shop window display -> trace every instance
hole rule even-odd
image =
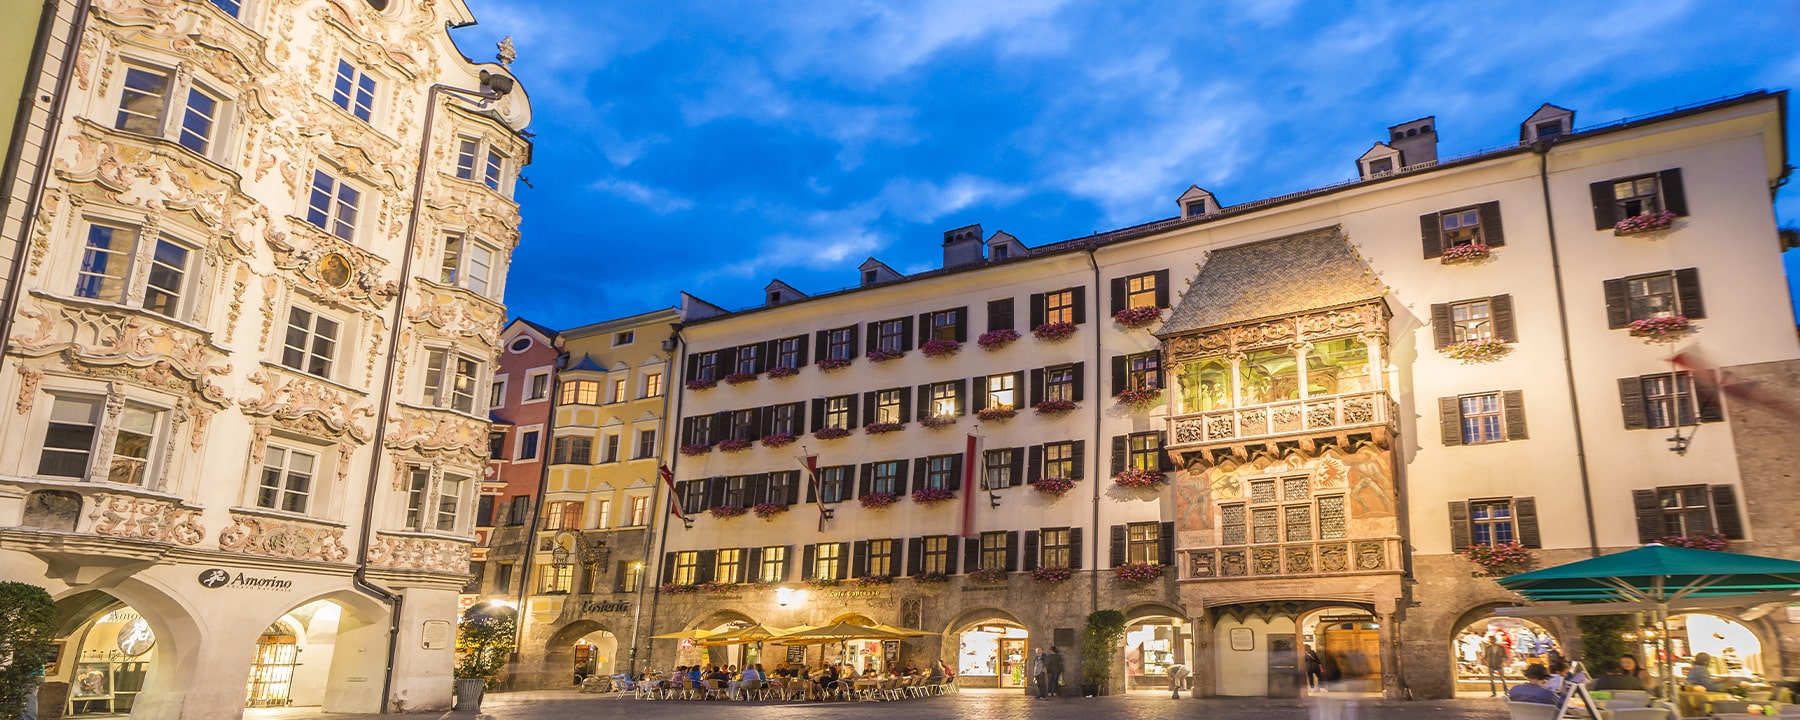
[[[996,677],[999,687],[1022,687],[1026,684],[1029,660],[1027,653],[1028,633],[1024,628],[1013,625],[989,624],[975,627],[960,634],[957,670],[959,677]]]
[[[1524,668],[1531,664],[1546,664],[1548,654],[1560,646],[1545,628],[1525,620],[1495,617],[1481,620],[1464,627],[1456,636],[1452,649],[1460,690],[1472,691],[1486,688],[1486,679],[1489,673],[1484,661],[1484,648],[1490,642],[1500,647],[1504,657],[1503,675],[1509,683],[1522,681]]]

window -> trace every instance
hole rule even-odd
[[[448,235],[445,240],[445,247],[440,269],[440,283],[464,288],[483,296],[488,296],[491,288],[495,251],[485,244],[467,239],[460,235]]]
[[[1163,466],[1162,435],[1159,431],[1127,435],[1127,445],[1128,451],[1127,466],[1131,469],[1150,471],[1161,471]]]
[[[350,112],[367,123],[372,117],[376,81],[372,76],[345,60],[339,59],[333,85],[332,98],[333,103]]]
[[[1392,173],[1394,169],[1394,161],[1389,156],[1368,161],[1368,172],[1370,176],[1380,175]]]
[[[316,454],[270,444],[265,449],[261,480],[256,500],[258,507],[303,514],[308,511],[313,479],[318,458]]]
[[[961,381],[954,381],[932,384],[928,388],[929,414],[935,416],[956,416],[962,414],[962,407],[961,394],[962,385]]]
[[[159,138],[165,137],[164,123],[167,111],[177,91],[169,71],[136,66],[127,68],[114,127],[119,130]],[[221,100],[198,87],[188,87],[182,109],[181,124],[174,138],[179,144],[201,155],[207,155],[212,146],[214,129],[219,116]]]
[[[1010,245],[997,245],[992,247],[991,258],[995,260],[1003,260],[1009,258]]]
[[[480,150],[480,141],[472,138],[460,138],[458,143],[457,160],[455,174],[458,179],[473,180],[475,167]]]
[[[709,414],[691,417],[686,419],[686,433],[685,444],[708,445],[714,443],[713,422],[714,417]]]
[[[870,493],[900,493],[901,462],[897,461],[874,462],[870,466]]]
[[[1450,309],[1454,342],[1488,339],[1494,337],[1493,326],[1491,320],[1491,305],[1487,299],[1450,304]]]
[[[504,592],[510,592],[515,563],[507,562],[503,562],[498,565],[496,577],[496,581],[499,588]]]
[[[1071,532],[1070,528],[1048,528],[1040,531],[1039,535],[1040,543],[1040,557],[1038,563],[1038,567],[1072,567],[1071,559],[1072,553]]]
[[[515,496],[508,505],[506,526],[520,526],[524,524],[531,508],[531,496]]]
[[[923,538],[922,549],[921,571],[927,573],[948,574],[950,570],[951,554],[950,544],[951,538],[947,536],[930,536]]]
[[[716,380],[718,376],[718,353],[715,351],[698,355],[695,371],[696,379],[705,380]]]
[[[987,330],[992,331],[1004,329],[1009,330],[1014,329],[1015,320],[1014,315],[1014,298],[1004,298],[1002,299],[989,301],[987,305]]]
[[[1339,494],[1315,496],[1307,476],[1253,480],[1248,483],[1249,505],[1241,504],[1222,505],[1220,509],[1221,545],[1258,544],[1343,539],[1347,534],[1344,496]]]
[[[1004,531],[982,532],[979,538],[980,544],[980,557],[978,567],[982,569],[1007,569],[1007,562],[1009,533]]]
[[[607,463],[615,463],[619,461],[620,435],[615,433],[605,435],[603,439],[603,449],[600,462]]]
[[[814,546],[815,550],[815,561],[813,567],[812,578],[816,580],[830,580],[841,579],[841,543],[819,543]]]
[[[727,431],[726,437],[736,439],[747,439],[756,437],[757,425],[757,409],[745,409],[730,412],[728,416],[729,425]]]
[[[759,372],[760,345],[745,345],[736,349],[736,363],[734,372],[753,375]]]
[[[189,88],[182,124],[176,140],[179,144],[203,156],[208,155],[212,146],[214,130],[220,115],[221,100],[197,88]]]
[[[1161,558],[1161,541],[1160,524],[1155,522],[1131,523],[1127,527],[1126,562],[1137,563],[1158,563]]]
[[[611,391],[608,402],[613,403],[625,402],[626,398],[627,379],[623,378],[619,378],[612,381]]]
[[[818,469],[819,489],[818,499],[822,503],[836,503],[848,499],[849,482],[851,466],[833,466]]]
[[[1160,307],[1158,273],[1147,273],[1126,278],[1126,285],[1125,308],[1132,308],[1149,307]],[[1204,201],[1200,201],[1199,213],[1204,213]]]
[[[540,401],[548,398],[550,380],[549,371],[534,371],[528,375],[528,387],[526,395],[526,401]]]
[[[421,467],[412,467],[409,471],[405,520],[405,527],[414,529],[419,528],[427,510],[428,494],[430,487],[430,469]],[[513,508],[515,515],[520,509],[519,504],[515,501]]]
[[[845,429],[852,429],[851,414],[852,398],[848,396],[839,396],[826,399],[825,412],[824,427],[831,427]]]
[[[779,434],[798,435],[800,431],[800,406],[799,402],[772,406],[766,409],[768,426],[770,434]]]
[[[803,337],[790,337],[776,341],[772,367],[798,368],[804,362],[800,359]]]
[[[825,358],[841,360],[847,360],[852,358],[855,352],[855,327],[826,330]]]
[[[894,319],[875,323],[873,329],[874,339],[874,349],[890,352],[902,352],[908,349],[906,345],[906,323],[904,319]]]
[[[56,396],[43,442],[38,471],[40,475],[81,479],[90,477],[92,471],[101,467],[106,468],[103,479],[108,482],[136,485],[143,484],[148,475],[150,456],[161,419],[161,410],[128,402],[115,418],[103,418],[101,398]],[[110,449],[101,445],[109,427],[115,434]]]
[[[170,318],[178,317],[188,281],[190,249],[162,237],[155,241],[147,270],[139,280],[131,270],[133,259],[138,251],[139,235],[136,230],[95,224],[89,226],[82,262],[78,272],[74,294],[79,297],[121,304],[132,303],[130,288],[141,280],[143,293],[142,308]]]
[[[630,497],[630,511],[629,526],[645,526],[649,524],[649,496],[639,496]]]
[[[1044,399],[1048,401],[1076,401],[1075,390],[1075,368],[1071,366],[1059,366],[1045,369],[1044,374],[1045,380]]]
[[[1160,388],[1160,353],[1152,351],[1125,356],[1120,356],[1114,371],[1123,373],[1123,377],[1118,380],[1115,394],[1128,390],[1152,390]]]
[[[962,309],[939,311],[928,313],[929,326],[924,328],[927,339],[932,340],[960,341],[962,323],[961,319]]]
[[[1662,428],[1694,425],[1698,422],[1716,422],[1724,419],[1717,393],[1717,384],[1709,380],[1696,384],[1692,375],[1686,372],[1675,372],[1620,379],[1621,401],[1627,429]]]
[[[581,581],[580,591],[584,594],[593,594],[599,592],[601,572],[600,564],[591,562],[583,562],[581,566]]]
[[[584,506],[582,501],[553,501],[545,504],[541,530],[579,529],[583,526],[582,517]]]
[[[463,487],[468,484],[468,478],[447,473],[439,482],[439,488],[435,527],[437,531],[450,532],[455,530]]]
[[[931,488],[952,490],[957,489],[961,455],[942,455],[930,457],[927,462],[928,466],[925,478],[925,486]]]
[[[646,373],[644,376],[644,397],[657,397],[662,395],[662,373]]]
[[[1015,467],[1018,449],[1008,449],[984,451],[983,490],[991,490],[1009,487],[1019,483]]]
[[[777,583],[785,581],[787,576],[787,556],[788,548],[784,546],[768,546],[762,548],[758,578],[762,583]]]
[[[1075,292],[1071,289],[1043,294],[1044,310],[1044,323],[1075,323]]]
[[[1442,242],[1445,248],[1466,245],[1481,244],[1481,224],[1478,210],[1474,208],[1442,212],[1439,216]]]
[[[657,447],[656,442],[658,433],[653,429],[638,430],[637,439],[637,449],[634,459],[641,459],[652,458],[656,456]]]
[[[762,498],[751,498],[753,500],[784,505],[792,505],[797,499],[796,492],[799,475],[799,471],[782,471],[769,473],[764,483]]]
[[[563,405],[599,405],[599,383],[591,380],[575,380],[562,383],[560,389],[560,398],[559,403]]]
[[[1011,409],[1016,407],[1017,399],[1016,376],[1011,374],[989,376],[986,381],[987,407],[1005,409]]]
[[[490,398],[489,407],[490,409],[502,407],[505,403],[506,380],[500,379],[490,383]]]
[[[474,357],[442,350],[428,350],[424,383],[426,402],[441,408],[445,407],[467,413],[473,413],[480,365]]]
[[[1605,281],[1604,286],[1610,328],[1627,328],[1636,321],[1676,316],[1692,319],[1705,318],[1697,272],[1694,268],[1676,270]]]
[[[732,476],[725,479],[724,484],[724,490],[723,505],[743,507],[749,505],[749,497],[750,481],[747,476]]]
[[[611,514],[612,508],[612,502],[608,499],[597,500],[597,505],[595,517],[596,524],[595,527],[603,529],[608,528],[612,526]]]
[[[1526,422],[1521,391],[1504,391],[1443,398],[1439,399],[1442,442],[1447,446],[1482,444],[1527,439]]]
[[[897,389],[879,391],[875,392],[875,422],[884,423],[902,423],[906,421],[903,410],[902,391]]]
[[[642,585],[642,581],[644,569],[642,562],[632,562],[620,561],[617,572],[619,580],[617,587],[618,592],[627,593],[637,592]]]
[[[676,585],[691,585],[697,583],[698,576],[699,553],[695,551],[683,551],[675,553],[675,562],[672,582]]]
[[[589,464],[591,459],[592,439],[587,437],[559,437],[554,439],[552,464]]]
[[[1654,175],[1612,182],[1614,206],[1619,217],[1630,217],[1655,213],[1662,210],[1657,179]]]
[[[1043,447],[1043,474],[1034,480],[1044,478],[1052,478],[1073,479],[1078,477],[1075,459],[1076,454],[1074,442],[1047,443]]]
[[[1689,536],[1700,533],[1716,532],[1732,540],[1746,539],[1738,509],[1737,490],[1732,484],[1668,486],[1633,491],[1640,542],[1653,542],[1662,537],[1672,535]]]
[[[505,164],[506,156],[497,150],[492,148],[487,151],[483,174],[483,184],[492,189],[499,191]]]
[[[895,559],[898,554],[896,543],[893,539],[879,539],[868,541],[867,550],[867,561],[866,576],[892,576],[896,574]]]
[[[1613,229],[1617,223],[1627,218],[1664,212],[1670,212],[1682,217],[1688,214],[1681,173],[1679,168],[1634,177],[1618,178],[1590,184],[1596,229],[1603,230]]]
[[[528,461],[538,459],[541,431],[533,429],[524,431],[519,433],[519,446],[515,456],[519,461]]]
[[[209,0],[211,4],[235,18],[239,16],[242,3],[238,0]]]
[[[635,337],[635,331],[622,331],[614,334],[612,345],[618,347],[633,344]]]
[[[307,222],[345,241],[353,241],[361,200],[361,192],[324,170],[315,170],[306,217]]]
[[[1469,503],[1471,530],[1471,543],[1478,545],[1494,545],[1514,542],[1516,537],[1513,516],[1513,508],[1511,499],[1474,501]]]
[[[281,363],[286,367],[320,377],[329,378],[332,372],[340,328],[338,321],[299,307],[291,307]]]
[[[506,436],[504,432],[497,431],[489,433],[489,460],[506,460],[505,447],[505,440]]]
[[[735,582],[739,578],[743,563],[742,551],[737,548],[727,548],[716,551],[716,563],[713,577],[719,582]]]
[[[1549,139],[1558,137],[1564,134],[1563,123],[1560,119],[1550,121],[1537,123],[1535,126],[1535,136],[1539,139]]]

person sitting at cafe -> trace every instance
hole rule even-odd
[[[737,700],[741,691],[752,686],[760,687],[764,678],[756,667],[747,666],[738,675],[738,679],[728,685],[728,696]]]
[[[729,674],[725,672],[721,666],[710,666],[710,672],[704,675],[704,679],[716,681],[722,683],[727,683],[731,680]]]
[[[1714,678],[1712,674],[1710,653],[1702,652],[1693,656],[1691,665],[1686,676],[1686,682],[1690,685],[1703,687],[1707,692],[1716,692],[1720,691],[1720,685]]]
[[[1555,692],[1548,687],[1550,674],[1542,665],[1528,664],[1523,672],[1527,682],[1515,685],[1507,691],[1508,701],[1554,705],[1559,704],[1560,700]]]
[[[1591,686],[1592,690],[1642,690],[1641,684],[1638,679],[1626,674],[1620,663],[1615,661],[1607,661],[1601,665],[1599,674],[1594,680]]]

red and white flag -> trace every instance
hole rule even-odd
[[[819,521],[818,528],[820,532],[824,532],[824,527],[828,514],[824,504],[822,487],[817,468],[818,455],[806,455],[800,458],[803,466],[807,470],[809,484],[819,515]]]
[[[981,466],[979,460],[981,443],[978,435],[968,434],[963,461],[963,470],[964,484],[960,536],[967,538],[975,538],[974,521],[974,499],[977,489],[981,488],[981,478],[979,473]]]
[[[1698,395],[1717,397],[1722,394],[1737,402],[1760,407],[1791,421],[1800,421],[1800,412],[1790,405],[1764,392],[1754,384],[1745,382],[1732,382],[1730,376],[1714,366],[1697,350],[1689,349],[1677,354],[1671,358],[1671,363],[1681,370],[1688,372]]]
[[[658,469],[659,475],[669,488],[670,492],[670,502],[669,509],[672,514],[686,523],[689,519],[681,510],[679,493],[676,487],[672,470],[665,464],[661,464]]]

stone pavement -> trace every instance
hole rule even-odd
[[[1508,715],[1502,701],[1487,698],[1402,702],[1364,699],[1321,705],[1309,700],[1245,699],[1170,699],[1167,695],[1143,693],[1095,698],[1063,698],[1038,701],[1015,692],[967,691],[942,697],[886,702],[752,702],[642,701],[619,695],[582,695],[570,691],[495,693],[487,696],[480,716],[463,712],[444,714],[445,720],[592,720],[596,718],[630,718],[634,720],[805,720],[815,718],[844,718],[944,720],[1095,720],[1099,718],[1125,718],[1131,720],[1168,720],[1198,718],[1225,718],[1251,720],[1504,720]],[[299,720],[325,717],[329,720],[389,720],[395,716],[328,715],[288,708],[280,711],[245,711],[245,720]]]

